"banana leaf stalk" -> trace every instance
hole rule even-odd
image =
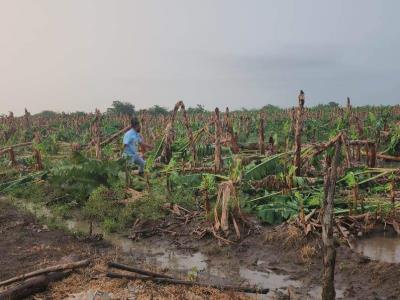
[[[269,157],[264,158],[261,163],[248,170],[249,171],[245,172],[245,177],[249,176],[250,175],[254,172],[260,168],[261,168],[266,164],[287,154],[287,152],[283,152]]]
[[[12,188],[26,183],[38,178],[41,178],[48,173],[47,171],[43,171],[41,172],[33,173],[17,179],[0,184],[0,192],[4,192]]]
[[[372,177],[359,182],[358,185],[360,185],[374,180],[389,174],[393,172],[389,171],[384,171],[386,172],[379,173],[379,174]]]
[[[378,173],[382,174],[383,173],[384,175],[400,171],[400,169],[384,168],[368,168],[368,169],[360,171],[361,172],[355,172],[354,175],[355,176],[372,173]],[[342,182],[346,180],[346,176],[344,176],[335,183],[339,183]],[[371,178],[367,179],[365,179],[369,181]],[[379,175],[378,179],[380,177]],[[377,179],[375,178],[373,178],[373,179]],[[359,185],[361,183],[360,181]]]

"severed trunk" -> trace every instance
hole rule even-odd
[[[349,97],[347,97],[347,114],[349,126],[351,124],[351,120],[352,110],[351,102]]]
[[[16,166],[17,164],[17,163],[14,150],[13,147],[10,147],[9,152],[10,159],[12,166]]]
[[[265,142],[264,125],[264,117],[263,113],[260,114],[259,131],[259,147],[260,153],[261,155],[265,155]]]
[[[95,152],[96,159],[101,159],[102,155],[100,141],[100,137],[98,137],[100,136],[96,137]]]
[[[326,167],[326,173],[324,185],[324,194],[322,222],[323,258],[324,268],[323,275],[323,279],[322,300],[335,300],[334,276],[336,253],[334,244],[333,229],[334,199],[336,184],[338,162],[341,143],[341,139],[338,139],[335,145],[335,150],[331,165],[328,163]]]
[[[36,170],[43,170],[44,168],[42,161],[41,155],[39,150],[36,148],[34,148],[33,151],[34,157],[36,162],[35,166]]]
[[[360,145],[356,145],[356,160],[359,162],[361,159],[361,147]]]
[[[226,129],[229,136],[231,145],[231,149],[234,154],[239,153],[240,149],[238,143],[238,139],[237,134],[234,133],[232,123],[231,121],[228,106],[226,109],[225,119],[226,117]]]
[[[222,168],[222,158],[221,139],[221,124],[220,120],[219,109],[215,108],[214,122],[215,124],[215,156],[214,160],[215,166],[215,173],[217,173],[221,172]]]
[[[376,143],[374,143],[370,145],[370,167],[372,168],[376,167],[377,156],[376,149]]]
[[[395,181],[393,178],[390,183],[390,196],[393,207],[395,203]]]
[[[170,160],[172,157],[172,145],[174,137],[174,132],[172,127],[172,123],[168,123],[166,127],[165,132],[163,144],[164,144],[163,147],[160,158],[161,158],[161,162],[168,164]]]
[[[30,116],[31,116],[29,112],[28,112],[26,108],[25,107],[24,120],[24,124],[26,129],[29,129],[31,127]]]
[[[193,162],[196,162],[197,156],[195,144],[192,131],[190,125],[189,119],[187,114],[185,108],[183,101],[178,101],[175,105],[170,121],[166,125],[164,136],[164,145],[162,150],[161,159],[162,163],[168,163],[172,157],[172,149],[171,147],[175,136],[173,128],[176,117],[179,109],[183,110],[184,122],[188,135],[190,144]]]
[[[100,111],[96,108],[95,113],[95,119],[93,125],[92,133],[93,135],[93,139],[95,143],[95,153],[96,159],[101,159],[102,155],[101,148],[101,123],[100,125],[101,119],[101,115]]]
[[[356,185],[352,188],[353,198],[353,211],[357,214],[358,203],[359,197],[359,188],[358,184],[354,184]]]
[[[352,166],[351,154],[350,151],[348,143],[347,137],[344,133],[342,136],[342,142],[345,150],[346,158],[347,168],[351,168]]]
[[[211,206],[208,192],[206,189],[204,192],[204,202],[206,213],[206,217],[209,221],[210,220],[211,210]]]
[[[295,153],[294,164],[296,168],[296,176],[300,176],[301,174],[301,135],[303,122],[304,100],[305,100],[304,93],[301,89],[299,96],[298,95],[299,105],[297,109],[296,119],[295,130]]]
[[[178,102],[180,103],[181,110],[183,110],[184,122],[188,134],[190,146],[191,146],[192,158],[194,165],[195,163],[197,158],[196,151],[195,143],[194,142],[192,130],[191,131],[189,119],[186,112],[184,103],[182,101]]]
[[[269,145],[271,153],[274,154],[275,152],[275,142],[273,137],[271,135],[269,138]]]

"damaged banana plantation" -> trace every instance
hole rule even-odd
[[[0,225],[2,262],[0,274],[0,299],[20,299],[34,294],[41,299],[85,299],[94,293],[102,293],[102,299],[193,299],[209,299],[399,299],[400,229],[400,106],[353,106],[349,97],[341,107],[335,101],[325,105],[307,106],[307,94],[301,90],[293,99],[293,107],[286,109],[268,105],[256,110],[232,110],[222,107],[209,111],[202,106],[191,108],[179,100],[171,111],[158,106],[136,111],[120,109],[128,104],[116,102],[105,113],[97,109],[92,113],[56,113],[48,110],[38,114],[25,113],[17,117],[12,113],[0,117]],[[143,171],[124,154],[123,136],[132,129],[132,116],[140,126],[140,137],[151,146],[137,145],[144,162]]]

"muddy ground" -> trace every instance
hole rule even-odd
[[[50,288],[44,293],[35,295],[29,299],[94,299],[93,295],[97,292],[107,294],[102,298],[95,299],[107,299],[108,295],[115,299],[246,299],[247,297],[239,293],[221,292],[215,289],[198,287],[166,286],[157,285],[150,282],[132,281],[117,279],[112,279],[105,277],[107,269],[107,262],[112,261],[127,262],[126,258],[119,249],[107,242],[78,236],[55,229],[50,230],[47,226],[38,222],[32,214],[20,211],[15,207],[2,199],[0,206],[0,281],[45,267],[67,262],[88,258],[92,260],[90,267],[78,270],[63,281],[51,284]],[[141,263],[143,267],[149,270],[157,271],[157,268]]]
[[[0,280],[65,261],[91,257],[94,263],[88,268],[79,270],[63,281],[53,284],[47,292],[39,295],[34,299],[61,299],[76,294],[74,299],[82,299],[91,292],[98,290],[110,293],[117,299],[238,299],[249,297],[239,293],[223,293],[214,289],[194,287],[190,288],[173,285],[158,285],[147,282],[110,279],[105,277],[106,262],[114,260],[156,271],[163,272],[185,279],[192,275],[198,279],[210,282],[241,284],[257,282],[258,275],[271,274],[271,288],[278,281],[286,287],[268,295],[265,299],[289,299],[319,299],[322,269],[321,251],[316,242],[304,242],[295,232],[275,232],[270,228],[260,227],[233,244],[221,246],[213,236],[205,235],[202,239],[192,233],[199,225],[194,219],[192,225],[188,224],[175,227],[173,232],[159,232],[131,243],[133,247],[128,250],[120,245],[113,245],[105,241],[95,241],[73,235],[61,230],[50,230],[44,225],[39,224],[31,214],[19,211],[9,203],[0,201]],[[339,245],[337,249],[336,280],[337,297],[344,299],[400,299],[400,265],[372,261],[352,251],[345,245]],[[160,260],[151,259],[167,253],[179,253],[189,259],[183,261],[189,269],[193,266],[201,266],[193,271],[194,275],[179,270],[179,264],[162,264]],[[155,224],[149,225],[144,224],[142,228],[149,228]],[[247,278],[248,282],[242,279]]]
[[[190,253],[196,253],[200,251],[208,256],[208,268],[214,268],[224,269],[223,276],[234,278],[240,276],[240,270],[245,269],[254,272],[253,277],[273,271],[276,276],[275,280],[286,282],[289,287],[285,289],[277,289],[284,292],[277,295],[271,295],[272,298],[285,299],[285,295],[293,299],[320,299],[322,271],[323,266],[322,251],[319,233],[315,234],[313,238],[304,239],[303,233],[293,230],[290,226],[268,227],[260,227],[252,231],[238,242],[227,245],[221,247],[215,238],[210,237],[197,240],[190,232],[197,231],[198,224],[193,225],[189,223],[177,230],[178,234],[163,235],[161,240],[167,240],[177,248]],[[351,250],[345,241],[337,240],[335,283],[337,299],[400,299],[400,264],[375,261]],[[161,243],[159,235],[146,238],[148,242],[156,245]],[[240,282],[240,278],[236,278],[233,282]],[[278,276],[286,276],[282,278]]]

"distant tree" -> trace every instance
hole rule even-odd
[[[199,113],[203,113],[207,110],[204,107],[204,105],[198,104],[197,105],[197,106],[193,108],[194,107],[189,107],[187,110],[187,112],[191,114]]]
[[[339,107],[339,104],[337,102],[331,101],[328,103],[329,108],[330,107]]]
[[[107,109],[107,113],[111,114],[124,115],[129,115],[131,116],[135,114],[135,106],[128,102],[114,101],[113,101],[112,105],[113,106]]]
[[[55,116],[59,113],[52,111],[49,110],[45,110],[35,115],[40,116],[41,116],[46,118]]]
[[[154,106],[150,108],[146,111],[149,111],[147,112],[153,115],[167,115],[169,113],[167,109],[158,105],[154,105]]]
[[[268,104],[264,106],[261,109],[261,110],[265,110],[269,112],[276,112],[281,110],[282,109],[277,106],[270,104]]]
[[[86,115],[86,113],[82,111],[78,111],[71,113],[71,115],[76,116],[82,116]]]

